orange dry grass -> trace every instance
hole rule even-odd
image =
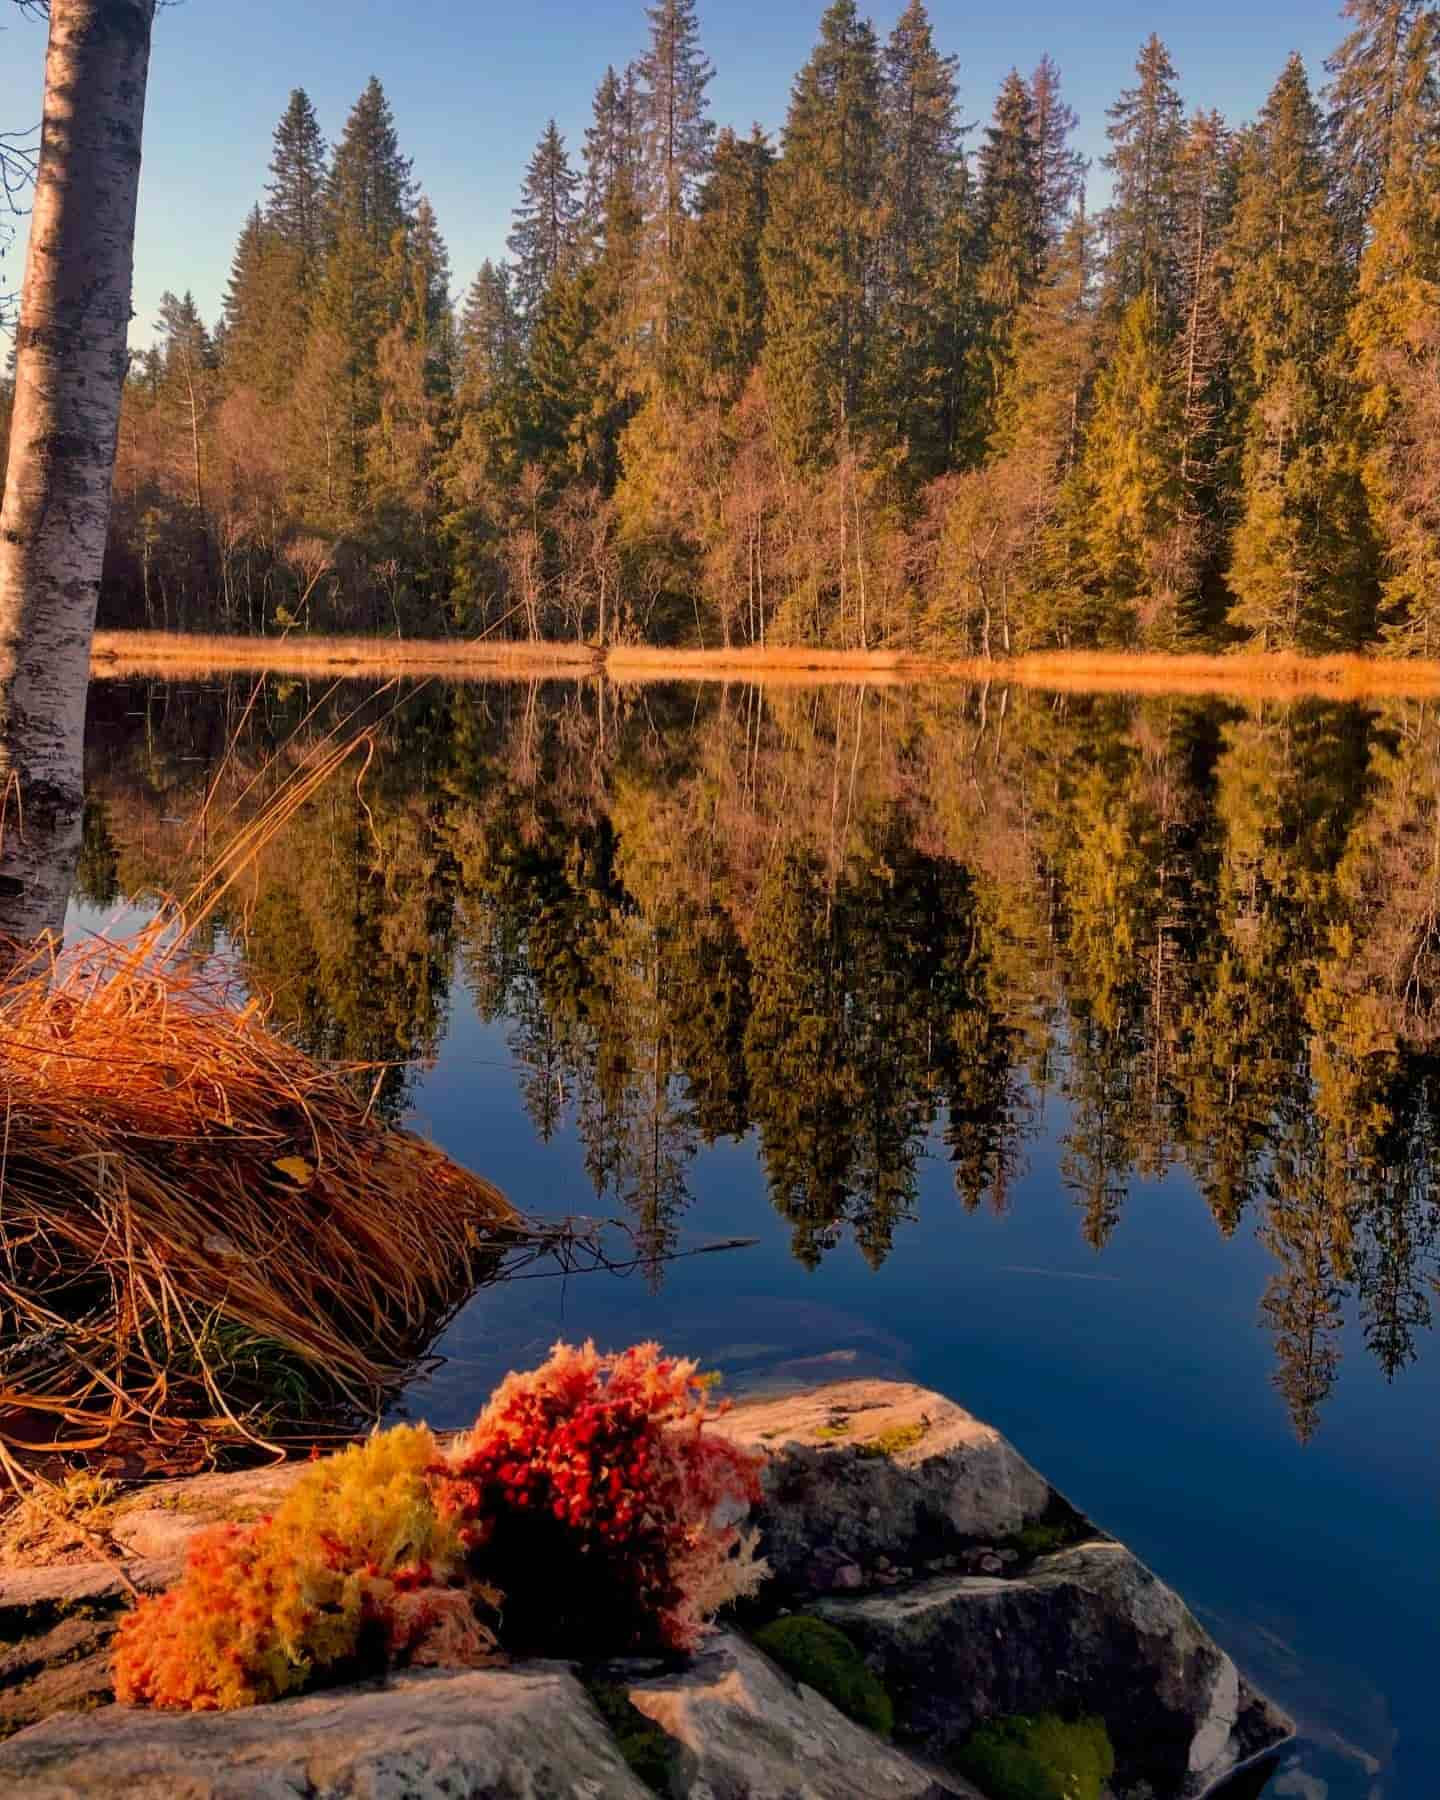
[[[1278,653],[1176,654],[1129,652],[1061,651],[987,660],[928,657],[899,651],[835,651],[794,647],[691,651],[636,647],[611,650],[606,671],[621,681],[684,679],[893,683],[940,680],[1019,685],[1059,691],[1208,692],[1244,697],[1313,695],[1440,695],[1440,663],[1353,655],[1317,657]]]
[[[0,993],[0,1460],[14,1475],[36,1456],[97,1450],[114,1440],[257,1442],[285,1427],[272,1411],[262,1432],[263,1390],[240,1400],[212,1366],[218,1327],[241,1333],[257,1359],[277,1358],[342,1409],[367,1417],[426,1348],[440,1319],[483,1278],[516,1215],[501,1193],[418,1138],[377,1123],[344,1072],[319,1066],[270,1031],[256,1005],[236,1006],[224,983],[178,961],[154,931],[123,946],[96,940],[25,970]]]
[[[479,641],[292,635],[273,638],[216,634],[112,631],[95,633],[91,667],[95,674],[195,674],[231,670],[295,675],[348,673],[448,677],[560,671],[572,674],[597,667],[600,653],[583,644],[490,639]]]

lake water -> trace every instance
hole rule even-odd
[[[235,816],[245,816],[304,747],[342,719],[373,724],[375,755],[263,848],[216,928],[284,1023],[320,1055],[392,1063],[379,1098],[538,1214],[610,1216],[633,1273],[525,1281],[479,1293],[442,1334],[443,1361],[402,1403],[442,1427],[467,1421],[496,1377],[564,1336],[618,1344],[653,1336],[748,1385],[876,1372],[933,1384],[1000,1428],[1063,1490],[1174,1583],[1253,1677],[1300,1718],[1305,1736],[1269,1790],[1304,1800],[1429,1800],[1440,1780],[1437,1483],[1440,1374],[1432,1321],[1440,1295],[1440,724],[1431,706],[1037,695],[1017,691],[494,684],[373,691],[355,683],[97,682],[92,697],[89,814],[74,920],[91,926],[160,889],[182,892]],[[218,774],[208,840],[191,825]],[[735,1237],[754,1246],[709,1256],[690,1252]]]

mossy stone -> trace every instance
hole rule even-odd
[[[994,1800],[1098,1800],[1114,1771],[1114,1752],[1103,1720],[1093,1717],[1070,1721],[1049,1714],[1037,1716],[1015,1716],[991,1721],[975,1730],[956,1759],[961,1770]]]
[[[883,1737],[890,1737],[894,1723],[894,1707],[888,1692],[843,1632],[822,1620],[805,1615],[794,1615],[773,1621],[754,1634],[756,1645],[795,1679],[815,1689],[851,1719]]]

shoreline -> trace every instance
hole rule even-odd
[[[430,677],[450,680],[555,678],[570,680],[603,673],[618,683],[742,681],[773,685],[897,685],[947,683],[1038,688],[1047,691],[1339,698],[1440,696],[1440,662],[1358,655],[1305,656],[1293,653],[1195,653],[1056,651],[993,659],[945,658],[897,650],[852,651],[805,647],[715,650],[619,646],[606,651],[584,643],[321,637],[274,638],[142,631],[100,631],[94,641],[91,676],[192,675],[227,672],[293,675]]]

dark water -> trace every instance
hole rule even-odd
[[[375,724],[375,755],[362,786],[345,777],[262,851],[215,927],[286,1023],[320,1054],[394,1063],[380,1097],[533,1211],[624,1220],[635,1273],[519,1283],[480,1294],[443,1336],[444,1363],[405,1402],[444,1427],[471,1416],[494,1378],[563,1335],[618,1343],[656,1335],[743,1383],[893,1372],[939,1387],[1003,1429],[1059,1486],[1172,1580],[1256,1680],[1301,1717],[1305,1737],[1270,1789],[1305,1800],[1421,1800],[1439,1791],[1436,1310],[1440,1290],[1440,721],[1430,707],[1039,696],[1015,692],[491,685],[383,693],[275,681],[263,686],[190,683],[97,685],[92,705],[91,800],[77,920],[186,884],[213,848],[189,826],[230,742],[219,793],[245,816],[305,743],[357,707]],[[744,1236],[753,1249],[692,1257],[707,1241]]]

